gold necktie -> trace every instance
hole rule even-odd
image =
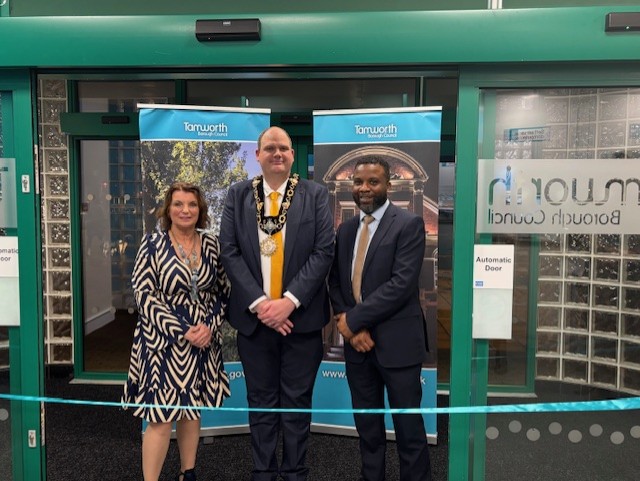
[[[272,235],[272,237],[276,245],[276,249],[271,258],[270,292],[271,299],[278,299],[282,297],[283,270],[284,258],[284,250],[282,232],[282,230]],[[280,194],[274,191],[269,194],[269,198],[271,199],[270,216],[277,216],[279,211],[278,199]]]
[[[363,223],[357,248],[353,271],[352,284],[352,290],[357,303],[361,303],[361,289],[363,268],[366,254],[369,237],[369,225],[374,219],[374,217],[370,215],[365,215],[363,219]]]

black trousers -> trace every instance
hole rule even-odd
[[[390,409],[420,408],[422,393],[420,376],[421,364],[398,368],[387,368],[380,365],[374,351],[370,351],[362,363],[346,362],[346,371],[354,409],[384,409],[384,391],[386,386]],[[418,414],[393,414],[400,471],[400,481],[431,481],[431,473],[427,439],[422,416]],[[385,477],[385,460],[386,440],[384,414],[355,414],[354,419],[360,439],[360,449],[362,461],[362,481],[383,481]]]
[[[253,408],[310,408],[316,375],[323,355],[321,330],[310,333],[294,333],[284,336],[261,324],[251,336],[245,336],[239,333],[237,337],[238,350],[243,366],[247,389],[248,407]],[[275,481],[279,474],[285,481],[306,481],[308,472],[305,461],[312,414],[298,413],[249,412],[249,418],[254,466],[252,481]],[[280,430],[282,430],[283,448],[282,462],[278,466],[277,447]]]

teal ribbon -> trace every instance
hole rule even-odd
[[[207,407],[154,405],[105,401],[95,401],[38,396],[29,396],[9,394],[0,394],[0,398],[12,401],[37,402],[43,403],[94,406],[129,408],[147,407],[148,408],[206,410],[225,412],[263,412],[296,413],[351,414],[425,414],[429,413],[442,414],[476,414],[564,412],[584,412],[633,410],[640,409],[640,397],[634,397],[614,400],[520,404],[514,404],[490,406],[476,406],[433,408],[374,409],[321,409],[283,408],[259,408]]]

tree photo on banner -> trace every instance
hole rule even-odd
[[[186,141],[165,141],[141,142],[143,163],[143,177],[146,197],[142,204],[149,207],[145,212],[145,231],[149,225],[155,227],[156,220],[152,210],[161,204],[163,195],[174,181],[191,183],[202,187],[208,204],[212,230],[217,234],[227,189],[232,183],[249,178],[246,166],[249,155],[248,149],[253,146],[236,142]]]

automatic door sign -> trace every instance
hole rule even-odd
[[[472,337],[480,339],[510,339],[512,331],[514,260],[514,245],[475,245],[474,250],[473,303],[473,316]]]

